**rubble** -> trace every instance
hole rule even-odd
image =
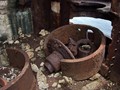
[[[40,67],[39,71],[40,69],[43,73],[46,69],[44,67]]]
[[[59,84],[58,83],[57,88],[61,88],[61,85]]]
[[[54,76],[55,78],[60,76],[62,75],[58,72],[59,73],[55,73]]]
[[[98,73],[96,74],[90,78],[88,78],[92,81],[93,81],[100,78],[102,76]]]
[[[21,27],[20,28],[19,26],[18,31],[19,38],[26,38],[25,35],[24,33],[23,35],[23,31]]]
[[[36,52],[40,51],[41,49],[40,45],[39,47],[36,48],[35,51]]]
[[[19,44],[20,43],[17,39],[14,43],[15,44]]]
[[[39,51],[38,51],[37,55],[41,58],[45,58],[45,54],[43,50]]]
[[[39,90],[48,90],[49,85],[48,85],[46,76],[43,74],[41,70],[38,70],[37,74],[36,78],[37,77],[38,84],[39,88]]]
[[[31,35],[30,34],[26,34],[27,37],[31,37]]]
[[[36,64],[32,64],[31,62],[31,67],[33,71],[37,73],[39,70],[39,69]]]
[[[33,47],[32,49],[28,43],[22,43],[21,46],[22,50],[24,50],[28,55],[31,60],[34,56],[34,52],[32,51],[34,51]]]
[[[102,87],[107,84],[107,81],[103,78],[96,80],[84,86],[83,86],[81,90],[99,90],[100,88],[101,87]]]
[[[71,77],[63,76],[63,77],[68,84],[72,84],[73,82],[72,78]]]
[[[52,74],[48,75],[49,78],[54,77],[54,76],[53,72]]]
[[[61,84],[64,84],[65,82],[65,80],[63,79],[58,81],[60,85]]]
[[[40,42],[40,49],[43,49],[44,42],[43,38]]]
[[[43,67],[44,66],[44,62],[41,62],[40,67]]]
[[[30,59],[34,57],[34,52],[28,51],[27,53]]]
[[[13,40],[9,40],[8,43],[9,44],[13,44],[15,42]]]
[[[45,36],[49,34],[49,32],[43,29],[38,33],[42,36]]]
[[[15,78],[19,75],[21,71],[20,70],[16,68],[10,67],[6,66],[8,67],[0,67],[0,71],[1,70],[5,73],[0,73],[0,77],[1,77],[7,81],[8,82],[9,82]],[[9,72],[4,72],[7,71]]]
[[[34,58],[29,59],[33,62],[37,59],[35,58]]]
[[[58,83],[56,82],[55,81],[52,85],[53,88],[57,87]]]

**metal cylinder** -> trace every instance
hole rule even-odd
[[[32,71],[29,63],[29,59],[26,53],[25,54],[22,50],[16,49],[10,48],[12,49],[8,48],[10,49],[6,49],[8,56],[10,64],[10,66],[18,68],[22,71],[21,72],[16,78],[11,81],[6,84],[8,85],[6,85],[1,88],[0,89],[1,90],[36,90],[37,83]]]

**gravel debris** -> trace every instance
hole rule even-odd
[[[40,67],[43,67],[44,66],[44,62],[41,62]]]
[[[36,48],[35,51],[36,52],[40,51],[41,49],[40,45],[39,47]]]
[[[38,33],[42,36],[45,36],[49,34],[49,32],[44,29],[43,29]]]
[[[84,86],[83,86],[81,90],[99,90],[100,87],[102,87],[107,84],[107,81],[103,78],[93,81],[90,83]]]
[[[37,74],[37,78],[39,89],[40,90],[48,90],[49,85],[48,85],[46,76],[43,74],[41,70],[38,70]]]
[[[90,78],[88,79],[92,81],[93,81],[100,78],[102,76],[98,73],[96,74]]]
[[[31,62],[31,67],[33,71],[37,73],[39,70],[39,69],[36,64],[32,64]]]
[[[60,85],[61,84],[64,84],[65,82],[65,80],[63,79],[58,81]]]
[[[17,39],[14,43],[15,44],[19,44],[20,43]]]
[[[34,57],[34,52],[27,52],[28,55],[30,59]]]
[[[61,74],[59,73],[55,73],[54,76],[55,78],[61,76]]]
[[[22,31],[22,28],[19,28],[18,30],[18,34],[20,38],[24,38],[25,36]]]
[[[57,88],[61,88],[61,85],[59,84],[58,83]]]
[[[0,73],[0,77],[4,79],[8,82],[14,79],[19,75],[21,71],[17,68],[9,67],[0,67],[0,71],[3,71],[5,73]]]
[[[58,83],[56,82],[55,81],[52,85],[53,88],[57,87]]]
[[[13,44],[14,42],[15,41],[12,40],[8,41],[8,44]]]
[[[40,46],[43,46],[44,44],[44,42],[43,38],[40,42]]]
[[[72,78],[71,77],[63,76],[63,77],[67,83],[72,84],[73,82]]]
[[[45,58],[45,53],[42,49],[41,51],[38,51],[37,55],[41,58]]]
[[[27,43],[22,43],[21,46],[22,50],[26,51],[30,51],[31,48],[29,44]]]
[[[49,78],[54,77],[54,76],[53,72],[52,74],[48,75]]]
[[[24,35],[27,37],[31,37],[30,33],[29,35]]]
[[[34,57],[34,58],[29,59],[33,62],[37,59]]]

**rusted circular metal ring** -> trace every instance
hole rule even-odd
[[[15,67],[21,70],[20,74],[14,79],[7,83],[7,85],[3,86],[0,90],[36,90],[36,80],[33,74],[29,63],[29,59],[27,54],[21,50],[12,48],[7,48],[9,49],[6,49],[8,56],[10,64],[10,66]]]
[[[61,62],[61,69],[63,73],[63,75],[69,76],[76,80],[82,80],[87,79],[97,73],[100,69],[102,62],[104,58],[105,48],[105,38],[102,32],[98,29],[97,28],[86,25],[78,25],[74,24],[72,25],[66,25],[55,30],[49,35],[48,36],[45,41],[44,46],[45,52],[46,50],[46,55],[49,55],[50,53],[47,47],[47,44],[50,39],[55,38],[61,41],[63,42],[61,43],[67,44],[67,43],[69,39],[69,38],[73,38],[73,40],[77,41],[81,39],[85,39],[86,37],[86,33],[88,30],[92,30],[93,32],[93,34],[88,38],[92,41],[93,41],[96,47],[96,51],[95,51],[91,54],[85,57],[76,59],[62,59]]]

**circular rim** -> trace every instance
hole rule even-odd
[[[99,28],[98,31],[101,35],[102,36],[100,45],[98,49],[96,51],[89,55],[85,57],[76,59],[75,60],[73,59],[65,59],[60,61],[64,63],[66,62],[67,63],[76,63],[82,61],[80,62],[84,61],[89,60],[89,59],[94,57],[99,53],[105,48],[105,42],[106,44],[105,39],[105,38],[104,34],[100,31],[99,32]],[[85,26],[97,29],[97,28],[87,25],[80,25],[81,26]],[[68,26],[70,25],[66,25],[62,27],[61,28]],[[79,24],[72,24],[74,25],[78,25],[79,26]],[[60,28],[59,27],[59,29],[60,29]]]
[[[16,50],[23,54],[25,59],[25,63],[23,68],[22,69],[20,74],[14,79],[9,82],[8,82],[6,86],[1,88],[1,89],[5,90],[10,87],[14,84],[20,79],[21,79],[21,78],[25,73],[27,69],[29,66],[29,60],[27,59],[29,59],[27,54],[23,51],[19,49],[11,48],[8,49],[12,50]]]
[[[85,61],[95,56],[101,51],[105,48],[105,42],[106,44],[105,39],[105,38],[104,34],[100,31],[99,30],[99,29],[88,25],[76,24],[69,24],[71,25],[66,25],[58,28],[54,30],[51,34],[52,35],[52,33],[56,32],[55,31],[63,29],[64,27],[75,26],[80,26],[78,27],[83,26],[96,29],[96,31],[97,29],[101,36],[101,41],[100,45],[96,51],[95,51],[91,54],[85,57],[76,59],[75,60],[73,59],[64,59],[60,61],[64,63],[66,62],[67,63],[76,63],[81,61]],[[45,39],[44,48],[46,51],[47,47],[46,46],[48,41],[50,38],[54,38],[54,36],[53,36],[47,35],[49,36]]]

